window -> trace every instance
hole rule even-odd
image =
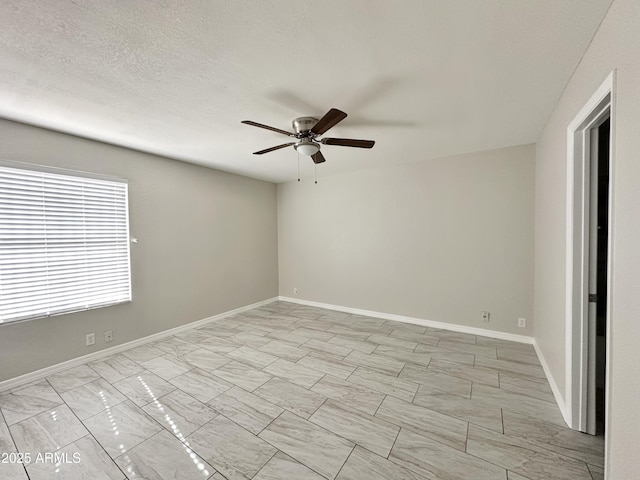
[[[78,176],[49,171],[32,170],[28,165],[17,168],[0,163],[0,324],[14,321],[66,313],[131,301],[128,219],[128,190],[126,181]]]

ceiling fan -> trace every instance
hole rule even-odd
[[[266,149],[254,152],[255,155],[260,155],[274,151],[286,147],[293,146],[301,154],[310,156],[315,164],[324,163],[326,160],[320,151],[321,145],[332,145],[363,148],[372,148],[376,142],[369,140],[362,140],[338,138],[317,138],[347,117],[346,113],[332,107],[320,120],[313,117],[299,117],[293,120],[292,125],[295,133],[247,120],[241,122],[241,123],[273,131],[287,136],[296,138],[297,142],[290,142]]]

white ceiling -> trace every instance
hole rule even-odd
[[[296,179],[297,154],[292,147],[256,157],[251,152],[290,141],[283,135],[240,124],[245,118],[288,130],[292,119],[302,115],[321,116],[332,106],[346,111],[350,116],[327,135],[377,140],[373,150],[323,146],[326,163],[318,166],[318,176],[370,167],[534,142],[612,0],[339,0],[305,1],[119,0],[3,0],[0,4],[0,116],[274,182]],[[301,157],[302,175],[313,176],[313,165],[309,157]]]

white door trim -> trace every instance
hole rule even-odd
[[[607,318],[611,320],[612,290],[612,264],[611,260],[613,243],[613,175],[615,159],[615,90],[616,73],[614,69],[608,76],[568,126],[567,133],[566,263],[566,374],[565,397],[567,420],[571,428],[584,431],[587,423],[586,401],[587,373],[587,332],[588,259],[589,173],[590,143],[589,130],[606,116],[610,115],[611,133],[609,202],[609,243],[608,253],[609,261],[607,303]],[[610,404],[610,392],[609,383],[611,368],[611,321],[607,321],[606,393],[607,417]],[[608,458],[608,447],[605,436],[605,453]],[[610,424],[607,420],[607,431]]]

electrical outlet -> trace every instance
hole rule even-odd
[[[105,344],[113,341],[113,331],[108,331],[104,333]]]
[[[293,293],[296,294],[298,294],[298,289],[294,287],[293,289]]]
[[[490,312],[486,311],[482,311],[481,314],[481,318],[483,322],[489,322],[490,318]]]
[[[527,327],[526,326],[526,318],[520,317],[518,319],[518,327],[523,328]]]
[[[91,333],[86,335],[86,345],[89,346],[94,345],[95,343],[95,333]]]

